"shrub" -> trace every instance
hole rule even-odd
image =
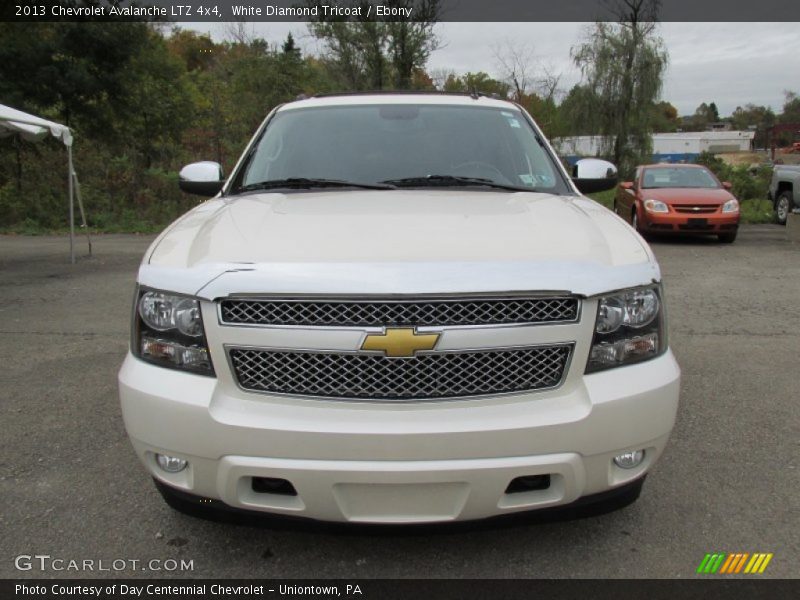
[[[766,198],[772,173],[771,167],[764,165],[760,166],[755,169],[742,165],[734,167],[726,163],[715,155],[707,152],[702,152],[695,162],[708,168],[722,181],[729,181],[732,185],[732,193],[740,200],[762,199]]]

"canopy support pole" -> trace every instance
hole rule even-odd
[[[73,169],[72,176],[74,179],[74,190],[78,205],[79,210],[81,217],[81,221],[87,240],[89,251],[89,256],[92,257],[92,242],[90,236],[88,225],[82,201],[82,198],[80,188],[80,184],[76,173]]]
[[[73,171],[73,165],[72,148],[70,144],[68,147],[68,174],[69,196],[69,214],[70,236],[70,255],[71,263],[75,265],[74,234],[74,194]]]

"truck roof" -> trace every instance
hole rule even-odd
[[[416,92],[412,93],[404,92],[364,92],[317,96],[298,100],[284,104],[278,109],[282,111],[305,108],[332,106],[373,105],[390,104],[415,104],[465,106],[477,106],[519,111],[518,106],[509,101],[477,94],[457,93]]]

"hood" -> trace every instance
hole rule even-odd
[[[236,283],[237,291],[253,286],[259,291],[281,279],[285,291],[303,292],[309,281],[339,281],[326,287],[340,290],[343,280],[363,290],[389,291],[391,274],[419,278],[422,272],[434,270],[443,288],[488,285],[475,277],[485,270],[485,278],[494,279],[498,272],[538,268],[538,273],[564,271],[589,275],[599,269],[646,267],[648,273],[657,272],[651,253],[638,235],[610,211],[583,197],[521,192],[387,190],[341,190],[316,193],[264,193],[212,200],[187,213],[153,243],[145,266],[171,270],[182,280],[190,272],[205,272],[206,282],[224,272],[261,272],[260,283]],[[455,285],[452,279],[458,271],[470,279]],[[397,282],[398,289],[410,291],[406,283]],[[543,289],[544,280],[535,288],[524,282],[528,289]]]
[[[644,200],[651,199],[662,201],[666,203],[706,205],[720,205],[735,197],[730,192],[722,188],[709,189],[697,188],[643,188],[641,191],[641,196]]]

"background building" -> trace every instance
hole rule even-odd
[[[748,152],[753,150],[754,131],[723,131],[716,131],[661,133],[653,135],[653,162],[693,162],[703,151],[716,154],[723,153]],[[598,156],[602,137],[598,136],[578,136],[574,137],[558,138],[553,140],[554,145],[559,154],[572,164],[580,158]]]

